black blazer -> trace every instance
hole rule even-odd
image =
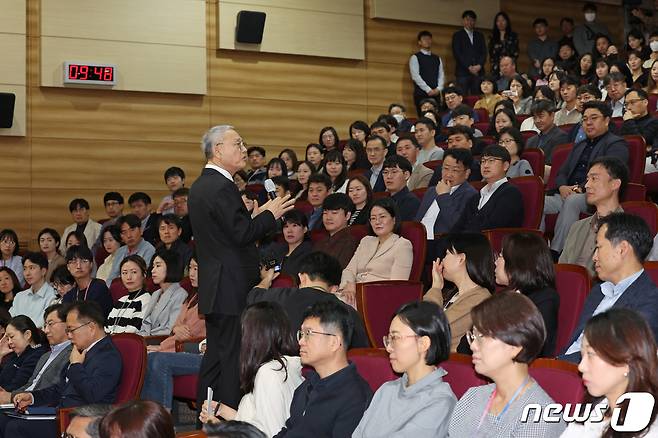
[[[63,368],[59,384],[32,392],[35,406],[73,407],[91,404],[111,404],[115,402],[117,390],[119,385],[122,371],[122,362],[121,355],[112,342],[110,336],[105,336],[87,352],[84,362],[80,364],[74,364]]]
[[[479,198],[477,190],[468,183],[464,182],[451,194],[446,194],[438,195],[434,187],[429,187],[424,196],[416,216],[415,221],[421,222],[432,203],[436,200],[439,206],[440,210],[439,214],[434,225],[434,234],[446,233],[450,231],[458,220],[467,204],[474,198]]]
[[[481,210],[478,210],[480,196],[473,196],[464,209],[461,216],[452,229],[450,233],[469,232],[479,233],[484,230],[489,229],[511,227],[522,227],[524,216],[524,209],[522,196],[518,188],[506,181],[494,192],[488,201]]]
[[[377,179],[374,187],[372,187],[373,192],[382,192],[386,191],[386,190],[383,178],[383,172],[380,172]],[[365,178],[369,180],[372,175],[372,171],[370,167],[364,174]]]
[[[0,386],[6,391],[10,392],[22,386],[28,381],[34,370],[41,356],[50,350],[46,345],[34,348],[28,345],[22,354],[18,356],[13,352],[9,354],[4,362],[0,375]]]
[[[420,201],[416,195],[410,192],[408,188],[404,187],[401,191],[391,196],[392,200],[397,204],[400,214],[400,219],[403,221],[409,221],[413,220],[417,212],[420,205]]]
[[[452,47],[453,55],[456,61],[456,69],[455,73],[457,77],[463,77],[472,75],[467,68],[472,65],[481,65],[482,67],[479,73],[479,77],[484,74],[484,66],[487,56],[487,51],[485,39],[481,32],[474,30],[473,42],[472,44],[466,31],[463,28],[453,34],[452,43]]]
[[[558,311],[560,303],[560,297],[554,288],[546,288],[530,291],[524,291],[525,295],[530,298],[538,309],[542,316],[545,324],[546,332],[546,339],[540,357],[554,357],[555,353],[555,348],[558,326]]]
[[[260,280],[259,267],[259,253],[254,243],[276,228],[276,222],[273,215],[268,211],[263,212],[252,219],[243,202],[236,185],[216,170],[205,167],[201,174],[191,187],[188,200],[189,214],[195,239],[199,268],[199,312],[205,314],[240,315],[245,306],[247,293]]]
[[[155,247],[159,240],[159,234],[158,225],[161,215],[152,212],[148,219],[144,229],[141,236]]]
[[[658,288],[652,281],[648,274],[644,271],[625,291],[621,296],[614,304],[611,308],[626,308],[634,310],[641,314],[645,319],[654,333],[654,337],[658,337]],[[570,340],[559,358],[565,360],[576,362],[580,361],[580,352],[573,353],[567,356],[565,354],[568,349],[578,338],[583,331],[588,320],[592,317],[595,310],[603,299],[604,296],[599,283],[592,288],[587,297],[577,326],[574,331]]]
[[[288,244],[284,242],[274,244],[271,250],[273,256],[281,266],[281,272],[289,275],[296,279],[299,272],[299,266],[312,251],[312,243],[306,239],[297,247],[293,251],[290,255],[286,257],[288,250]]]

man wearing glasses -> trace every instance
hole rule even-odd
[[[641,135],[645,140],[648,151],[658,148],[658,120],[650,115],[648,111],[648,94],[643,89],[631,89],[626,92],[624,106],[626,110],[623,116],[624,121],[621,130],[621,135]]]
[[[369,385],[358,373],[354,364],[349,363],[347,357],[348,341],[352,337],[353,326],[348,311],[344,306],[336,302],[319,302],[306,310],[301,328],[297,333],[302,364],[314,368],[306,376],[306,380],[295,390],[290,409],[290,416],[287,420],[284,428],[274,437],[318,437],[323,436],[350,437],[360,421],[372,398],[372,391]]]
[[[53,406],[53,413],[57,408],[74,407],[97,403],[110,404],[115,402],[122,370],[121,356],[104,329],[105,318],[99,305],[91,301],[73,303],[66,317],[66,332],[73,345],[69,358],[69,366],[56,385],[41,389],[16,394],[13,398],[14,405],[21,412],[31,406]],[[0,415],[0,436],[9,437],[27,436],[32,437],[51,437],[56,435],[57,425],[55,420],[29,421]]]
[[[412,170],[412,164],[405,158],[398,155],[394,155],[384,160],[382,172],[386,189],[390,193],[391,197],[398,207],[401,220],[405,221],[409,221],[413,220],[419,208],[420,202],[417,196],[410,192],[407,186],[407,182],[410,177]]]
[[[84,246],[74,245],[67,250],[66,257],[67,267],[75,281],[75,285],[62,299],[62,303],[71,303],[75,301],[96,301],[101,307],[106,318],[109,314],[113,307],[113,299],[105,282],[92,277],[93,257],[90,249]]]

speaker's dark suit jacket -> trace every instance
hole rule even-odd
[[[471,186],[468,182],[464,182],[451,194],[448,193],[439,195],[436,192],[435,187],[429,187],[422,200],[416,216],[415,220],[420,222],[434,201],[436,201],[440,209],[439,214],[434,225],[434,234],[446,233],[451,230],[461,215],[466,206],[472,198],[479,198],[477,190]]]
[[[473,196],[463,211],[461,216],[451,231],[452,233],[465,232],[472,232],[477,233],[487,229],[510,227],[521,227],[523,222],[524,214],[523,200],[520,192],[517,187],[506,181],[493,193],[482,209],[478,210],[480,196]]]

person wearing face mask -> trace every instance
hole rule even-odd
[[[658,31],[655,31],[650,34],[649,39],[649,44],[650,52],[649,56],[643,64],[643,69],[650,69],[654,61],[658,60]]]
[[[595,4],[587,2],[583,7],[583,10],[585,22],[574,29],[573,40],[576,50],[579,54],[583,54],[591,50],[594,44],[596,35],[599,34],[603,34],[610,37],[610,33],[606,25],[603,24],[596,21],[597,15],[597,8]]]

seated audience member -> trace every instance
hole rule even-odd
[[[422,114],[429,112],[433,112],[434,114],[438,113],[439,109],[439,105],[436,99],[432,97],[427,97],[429,98],[422,99],[420,102],[420,110],[419,115]]]
[[[12,316],[26,315],[34,322],[37,327],[43,327],[44,322],[43,317],[43,312],[56,297],[56,293],[52,286],[46,281],[45,276],[47,271],[48,263],[46,258],[43,254],[34,252],[28,252],[23,258],[23,268],[26,282],[29,288],[17,294],[14,298],[13,304],[9,311]]]
[[[114,408],[101,420],[99,428],[99,438],[106,438],[140,436],[147,438],[155,437],[164,438],[175,438],[175,431],[172,417],[168,411],[162,406],[154,402],[138,400],[132,400]]]
[[[387,152],[386,156],[390,156],[395,154],[396,144],[392,141],[391,136],[392,132],[390,126],[385,121],[377,121],[370,125],[371,135],[375,136],[379,136],[384,139],[386,144]]]
[[[421,147],[418,153],[415,165],[421,165],[429,161],[441,160],[443,157],[443,149],[437,146],[435,142],[436,124],[430,119],[426,117],[422,117],[416,122],[414,134],[417,141]],[[374,191],[379,191],[375,189]]]
[[[396,380],[384,383],[375,393],[369,406],[352,436],[353,438],[366,437],[401,436],[431,437],[447,436],[449,421],[457,399],[449,385],[441,378],[448,373],[437,365],[448,359],[450,351],[450,325],[440,307],[433,303],[425,302],[413,302],[404,305],[398,310],[390,324],[389,333],[383,339],[393,370],[403,376]]]
[[[265,149],[259,146],[252,146],[247,149],[247,155],[250,169],[247,173],[248,177],[247,184],[262,184],[266,176],[266,153]]]
[[[481,137],[483,136],[482,132],[478,129],[473,127],[474,123],[473,114],[473,109],[465,104],[459,104],[452,112],[452,126],[463,126],[467,127],[472,130],[474,137]]]
[[[499,61],[499,66],[500,76],[496,83],[498,90],[504,90],[508,89],[511,81],[514,76],[518,75],[516,68],[516,62],[513,56],[507,55],[503,55]]]
[[[131,255],[124,258],[120,264],[120,275],[121,281],[128,293],[120,298],[114,305],[107,319],[106,329],[109,334],[122,333],[138,333],[142,328],[144,318],[151,299],[151,294],[145,289],[145,282],[147,271],[147,267],[145,262],[139,255]]]
[[[563,104],[562,108],[555,113],[554,121],[556,126],[561,126],[567,124],[572,124],[580,122],[582,117],[581,113],[577,110],[577,90],[580,85],[579,80],[571,76],[565,76],[560,82],[560,94],[562,98]]]
[[[555,98],[555,94],[551,88],[547,85],[536,87],[533,96],[533,104],[540,100],[547,100],[555,105],[556,100]],[[521,132],[528,131],[533,131],[538,134],[540,131],[534,121],[534,117],[529,117],[522,121],[519,129]],[[532,115],[532,105],[530,115]]]
[[[550,397],[528,373],[528,364],[539,355],[546,337],[546,331],[541,314],[529,298],[519,293],[508,291],[495,294],[470,310],[474,328],[466,334],[473,354],[473,361],[476,372],[492,380],[491,384],[469,388],[457,403],[450,422],[449,435],[459,437],[481,436],[490,437],[533,436],[550,438],[560,436],[565,427],[563,422],[549,423],[541,419],[536,422],[520,421],[526,404],[535,403],[543,408],[554,402]]]
[[[299,280],[299,287],[283,288],[270,288],[276,273],[271,269],[261,269],[261,281],[249,293],[247,297],[247,304],[263,301],[273,301],[282,305],[288,316],[292,331],[296,332],[302,325],[305,310],[316,303],[323,301],[337,302],[348,310],[352,323],[353,329],[348,348],[359,348],[369,346],[369,341],[366,334],[364,324],[358,312],[338,299],[334,293],[339,284],[342,269],[336,258],[321,252],[313,252],[302,262],[298,276]]]
[[[69,358],[71,353],[72,345],[66,332],[66,316],[68,312],[68,305],[57,304],[48,307],[44,313],[45,324],[44,327],[44,332],[51,350],[43,353],[35,361],[36,365],[28,380],[22,385],[11,390],[5,389],[0,392],[0,403],[6,404],[12,402],[13,396],[21,392],[31,391],[46,388],[59,383],[63,369],[69,365]]]
[[[510,102],[506,100],[502,100],[497,106],[497,109],[494,114],[490,121],[490,126],[487,134],[495,136],[503,127],[514,127],[518,129],[521,128],[513,108],[509,108],[505,106],[500,107],[503,102]]]
[[[307,161],[301,161],[298,165],[297,176],[297,180],[301,188],[294,198],[297,200],[307,200],[308,180],[310,176],[316,173],[316,169],[314,165]]]
[[[21,286],[25,284],[25,281],[23,271],[23,263],[22,258],[19,254],[19,246],[18,237],[15,231],[11,229],[3,229],[0,233],[0,254],[1,258],[0,263],[1,267],[6,267],[12,270],[16,275]]]
[[[160,219],[158,228],[159,230],[159,239],[158,250],[160,248],[172,251],[176,253],[182,262],[183,266],[187,266],[192,255],[192,249],[187,244],[183,242],[181,238],[183,230],[180,219],[175,214],[164,214]]]
[[[427,187],[431,178],[433,173],[432,170],[422,164],[416,165],[418,155],[420,148],[420,146],[414,136],[406,134],[399,138],[396,144],[396,151],[397,155],[401,156],[408,160],[413,166],[411,174],[407,182],[407,187],[412,191],[416,189]]]
[[[7,311],[11,308],[16,294],[22,290],[22,286],[19,284],[17,276],[10,268],[2,266],[0,269],[0,309],[3,309]]]
[[[340,140],[337,132],[334,127],[329,126],[321,129],[319,135],[318,144],[322,146],[326,151],[330,151],[339,148]]]
[[[388,110],[388,114],[396,119],[398,126],[397,133],[409,132],[411,129],[411,125],[407,118],[405,105],[397,102],[389,104]]]
[[[66,255],[66,251],[73,246],[78,246],[85,247],[89,248],[88,242],[85,236],[82,232],[76,231],[72,231],[66,236],[65,243],[65,251],[62,252]]]
[[[512,178],[533,175],[533,171],[528,161],[521,158],[521,156],[525,148],[523,137],[519,131],[515,128],[502,128],[497,137],[498,144],[503,147],[510,153],[511,163],[506,173],[506,178]]]
[[[55,230],[51,228],[44,228],[39,232],[37,240],[40,250],[46,257],[48,261],[48,269],[46,275],[46,281],[51,282],[52,272],[58,267],[66,264],[66,260],[59,252],[59,248],[61,244],[61,239],[59,233]]]
[[[71,291],[76,284],[75,280],[68,269],[69,268],[65,265],[57,268],[53,273],[52,280],[51,284],[56,292],[56,297],[50,302],[53,304],[61,304],[65,295]]]
[[[480,197],[472,197],[450,232],[481,232],[482,230],[505,227],[520,227],[523,221],[524,213],[523,199],[519,190],[507,180],[506,173],[509,168],[511,159],[509,152],[503,146],[493,145],[485,148],[481,160],[481,172],[486,184],[480,191]]]
[[[446,151],[442,165],[442,177],[434,187],[430,187],[426,192],[422,200],[416,215],[415,220],[422,223],[426,229],[428,240],[433,240],[435,235],[449,232],[453,227],[471,198],[477,196],[478,192],[467,181],[471,173],[471,168],[473,161],[470,151],[466,149],[454,148]]]
[[[562,436],[568,438],[601,437],[615,434],[610,426],[610,418],[617,409],[621,411],[618,418],[627,418],[628,403],[617,404],[619,397],[626,393],[648,393],[654,395],[658,392],[658,361],[655,353],[657,346],[651,329],[641,314],[629,309],[613,308],[592,317],[585,326],[581,350],[584,353],[578,367],[587,391],[585,402],[594,404],[596,408],[604,405],[604,421],[595,422],[588,420],[583,423],[571,423]],[[657,410],[655,406],[649,413],[649,417],[645,427],[631,435],[651,437],[656,435],[656,420]]]
[[[11,392],[24,385],[32,374],[41,356],[48,351],[48,347],[43,344],[42,333],[30,318],[24,315],[19,315],[12,318],[7,325],[5,334],[0,342],[0,358],[3,364],[0,373],[0,389],[7,392]]]
[[[342,270],[346,267],[353,256],[358,244],[352,235],[348,226],[350,220],[354,210],[354,205],[349,196],[342,193],[328,195],[323,204],[323,215],[322,217],[324,228],[329,234],[313,244],[312,251],[321,251],[337,259],[340,263]]]
[[[100,422],[104,416],[108,414],[113,409],[112,405],[106,404],[95,404],[73,408],[68,414],[70,421],[66,429],[66,434],[72,437],[79,438],[95,438],[99,436],[99,428]]]
[[[440,121],[442,126],[449,127],[454,126],[454,116],[453,111],[463,103],[463,92],[459,87],[449,86],[443,90],[443,95],[448,112],[442,116]],[[476,113],[471,108],[471,116],[476,122],[479,121]],[[437,109],[434,111],[438,111],[438,107]]]
[[[331,193],[345,193],[347,184],[347,166],[341,151],[337,149],[330,151],[325,155],[324,167],[322,172],[330,178],[332,184],[331,189]]]
[[[171,193],[163,197],[156,211],[159,214],[174,214],[173,197],[173,193],[177,190],[184,187],[185,183],[185,172],[180,167],[174,166],[167,169],[164,174],[164,180],[167,187]]]
[[[116,252],[123,244],[119,227],[116,225],[108,225],[102,232],[101,237],[103,248],[108,254],[103,263],[97,270],[96,274],[96,278],[111,283],[112,280],[108,281],[115,258]]]
[[[272,436],[281,430],[290,416],[290,407],[295,390],[302,383],[301,364],[289,322],[284,311],[279,304],[270,302],[260,302],[247,307],[241,318],[242,335],[240,352],[240,384],[243,395],[237,410],[223,403],[212,401],[210,408],[205,401],[201,410],[200,419],[203,423],[221,421],[218,419],[243,421],[253,424],[268,436]],[[215,415],[207,416],[208,407]]]
[[[366,152],[368,160],[370,164],[370,168],[365,171],[364,175],[368,180],[372,188],[373,192],[381,192],[385,191],[385,187],[382,172],[383,164],[387,153],[386,142],[382,137],[376,136],[371,136],[367,138],[366,145]]]
[[[556,180],[556,190],[545,197],[544,214],[550,214],[559,213],[550,249],[558,253],[562,251],[567,234],[571,225],[577,221],[581,212],[585,212],[587,207],[586,200],[583,187],[586,181],[587,171],[594,159],[603,156],[611,156],[619,158],[623,163],[628,164],[628,147],[624,139],[617,136],[608,131],[611,110],[604,102],[589,102],[583,105],[584,110],[583,121],[585,131],[587,136],[585,140],[575,145],[558,172]]]
[[[364,175],[358,175],[349,179],[347,189],[347,193],[354,204],[355,209],[350,218],[349,225],[364,225],[368,223],[369,217],[369,211],[372,204],[373,196],[373,192],[368,180]]]
[[[350,437],[362,417],[372,398],[372,392],[368,384],[358,373],[354,364],[349,363],[347,359],[348,339],[352,338],[353,327],[349,313],[343,305],[335,302],[319,302],[307,309],[300,329],[297,333],[302,365],[314,368],[306,374],[306,378],[295,391],[290,408],[290,417],[286,420],[285,425],[275,437],[280,438],[288,436],[323,436]]]
[[[308,180],[308,202],[314,208],[308,219],[308,230],[322,229],[322,205],[326,197],[330,194],[331,186],[331,181],[328,176],[322,173],[317,173],[310,176]]]
[[[267,179],[271,179],[277,176],[287,176],[288,169],[284,161],[280,158],[274,156],[268,163],[266,167],[266,171]]]
[[[116,192],[108,192],[104,194],[103,201],[104,206],[107,217],[108,218],[102,219],[98,222],[104,227],[116,224],[116,220],[123,215],[124,202],[124,198],[120,193]]]
[[[588,102],[601,100],[601,91],[595,86],[591,84],[579,86],[577,93],[577,109],[581,114],[584,112],[583,105]],[[586,139],[587,137],[584,129],[582,120],[573,126],[568,135],[568,142],[576,144]],[[614,132],[614,125],[611,120],[610,125],[611,125],[609,131]]]
[[[100,305],[104,315],[108,315],[113,305],[113,301],[107,286],[104,281],[92,277],[93,256],[91,252],[88,248],[79,246],[73,246],[67,250],[66,259],[67,266],[76,283],[72,290],[65,295],[62,300],[63,303],[69,303],[75,301],[85,301],[90,300],[95,301]]]
[[[291,195],[291,191],[292,181],[286,176],[280,175],[282,176],[276,176],[271,179],[275,186],[275,192],[277,197],[283,197],[287,195]]]
[[[555,278],[555,270],[551,254],[546,242],[542,237],[532,233],[515,233],[504,237],[501,253],[496,257],[495,268],[495,275],[496,283],[502,286],[507,286],[509,290],[520,292],[528,297],[535,305],[541,314],[546,328],[546,338],[540,356],[547,357],[554,355],[558,324],[558,313],[560,298],[556,291]]]
[[[450,351],[455,352],[460,340],[472,326],[471,316],[470,312],[473,307],[488,298],[495,289],[494,276],[494,262],[491,246],[487,238],[480,234],[463,233],[459,234],[449,235],[446,242],[447,250],[444,258],[433,261],[432,272],[432,286],[425,295],[423,299],[435,303],[443,308],[449,323],[451,336]],[[445,292],[451,297],[444,303],[443,292],[446,279],[455,285]]]
[[[380,280],[408,280],[410,275],[413,261],[413,249],[410,241],[400,236],[401,220],[397,206],[391,198],[383,198],[375,201],[370,210],[369,235],[364,237],[359,244],[355,253],[348,265],[343,271],[339,291],[344,300],[351,305],[355,305],[356,283],[361,283]]]
[[[187,291],[180,286],[184,269],[182,261],[174,251],[160,249],[153,258],[151,273],[154,284],[160,288],[152,294],[150,301],[144,312],[142,327],[137,333],[142,336],[170,335],[183,303],[188,296]]]
[[[513,103],[514,111],[516,115],[525,115],[530,114],[530,110],[532,102],[531,90],[526,79],[518,74],[516,74],[511,77],[507,90],[508,95],[502,94]]]
[[[420,202],[417,196],[410,192],[407,186],[407,181],[411,175],[412,167],[408,160],[401,156],[397,155],[392,155],[384,161],[382,173],[386,189],[390,194],[391,199],[396,203],[402,221],[413,220],[417,212]]]
[[[111,337],[106,335],[104,329],[104,317],[101,309],[95,301],[73,303],[66,316],[66,329],[73,346],[69,360],[70,364],[60,378],[57,384],[42,389],[19,393],[12,398],[17,409],[24,410],[30,406],[65,408],[98,403],[109,404],[115,401],[122,371],[122,362],[121,355],[112,342]],[[7,436],[55,436],[57,428],[56,420],[31,421],[0,416],[0,432]]]
[[[354,122],[349,126],[349,133],[351,139],[357,140],[362,143],[365,147],[367,137],[371,135],[371,132],[369,126],[365,121],[358,120]]]
[[[491,75],[485,75],[480,83],[480,89],[482,93],[482,97],[476,102],[473,108],[476,109],[485,109],[491,117],[494,113],[494,105],[502,99],[502,96],[498,92],[496,84],[496,79]]]
[[[89,217],[89,213],[90,207],[88,201],[80,198],[76,198],[71,201],[69,205],[69,209],[74,223],[65,228],[65,229],[61,236],[67,236],[73,231],[77,231],[82,233],[85,235],[86,241],[92,244],[97,241],[99,234],[100,236],[101,225]],[[66,248],[66,242],[60,242],[60,251],[65,254]]]
[[[189,243],[193,236],[191,225],[189,217],[187,204],[189,195],[189,189],[184,187],[183,188],[176,190],[173,194],[174,215],[180,219],[182,232],[180,238],[185,244]]]
[[[535,125],[539,130],[538,134],[528,139],[525,147],[541,149],[544,153],[544,161],[546,165],[550,165],[552,161],[552,157],[553,149],[558,145],[568,143],[568,135],[560,128],[555,125],[555,113],[556,109],[554,103],[547,99],[541,99],[535,101],[532,106],[531,111]]]
[[[142,237],[141,224],[140,220],[135,214],[130,214],[121,217],[118,222],[122,240],[125,245],[119,248],[116,252],[112,269],[107,281],[109,283],[120,275],[119,268],[121,263],[126,256],[131,255],[139,255],[146,263],[150,263],[155,253],[155,248],[147,241]]]
[[[370,165],[363,144],[357,140],[352,139],[348,140],[343,149],[343,158],[345,159],[346,165],[348,171],[360,170],[364,171],[370,167]]]
[[[468,128],[461,126],[454,126],[448,129],[448,150],[457,148],[468,150],[473,155],[480,155],[485,147],[481,142],[477,143],[477,150],[475,147],[477,141],[472,136],[472,132]],[[470,172],[467,181],[481,181],[482,177],[479,160],[472,159],[470,166]],[[428,187],[436,186],[442,179],[443,166],[437,166],[434,171]]]
[[[305,160],[313,164],[320,173],[323,167],[324,155],[325,151],[322,146],[317,144],[311,143],[307,145],[305,155]]]
[[[603,282],[594,286],[587,297],[577,326],[573,333],[569,346],[559,358],[575,362],[580,361],[584,327],[587,321],[593,316],[612,308],[627,308],[638,311],[647,321],[655,336],[658,332],[658,289],[644,270],[643,263],[652,247],[653,237],[645,221],[640,217],[624,213],[612,213],[600,220],[596,238],[596,249],[593,256],[595,269],[599,279]]]
[[[254,215],[254,208],[258,201],[258,195],[248,190],[244,190],[239,192],[242,200],[247,210],[250,214]]]
[[[612,111],[611,117],[622,117],[624,113],[626,92],[628,88],[626,84],[626,78],[622,72],[613,72],[611,71],[605,79],[605,84],[607,92],[607,98],[606,103],[611,107]]]
[[[626,111],[623,116],[623,123],[620,134],[623,135],[639,135],[644,138],[647,146],[647,150],[653,150],[658,148],[658,119],[649,114],[648,105],[648,94],[643,89],[630,89],[626,92],[625,99],[625,105]]]
[[[149,195],[143,192],[136,192],[131,195],[128,200],[132,214],[138,218],[140,222],[140,229],[143,238],[152,245],[157,244],[158,234],[158,226],[159,214],[151,212],[151,199]],[[119,219],[116,224],[121,225],[121,219]]]
[[[311,252],[312,244],[307,240],[308,234],[308,219],[300,210],[292,210],[282,217],[283,228],[282,233],[285,241],[273,244],[267,255],[271,259],[276,260],[276,264],[280,266],[280,271],[293,277],[296,277],[299,265],[307,255]]]
[[[578,264],[586,268],[591,276],[595,276],[594,263],[592,259],[596,246],[596,237],[600,220],[611,213],[624,212],[620,205],[620,200],[626,189],[629,178],[629,174],[627,166],[615,157],[599,157],[591,163],[586,179],[585,190],[587,204],[595,207],[596,211],[592,216],[576,221],[570,228],[565,242],[564,249],[559,258],[560,263]]]

